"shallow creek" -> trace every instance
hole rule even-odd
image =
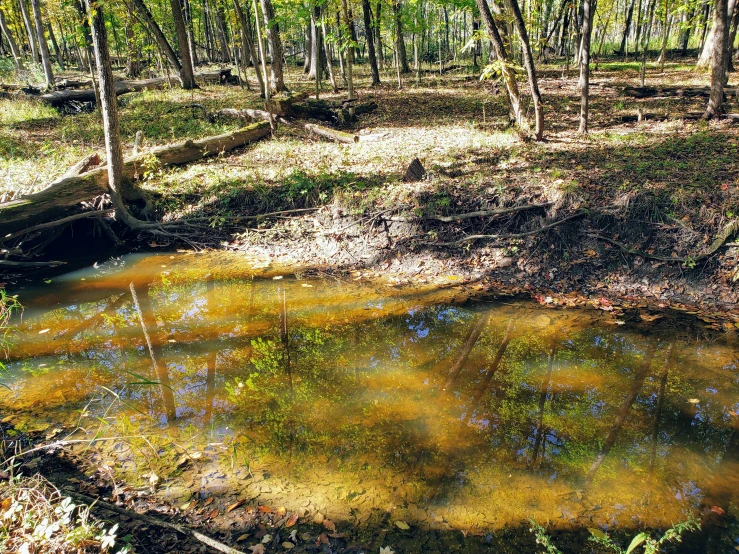
[[[714,506],[729,512],[739,490],[739,372],[735,338],[670,314],[628,313],[617,318],[602,310],[562,309],[508,299],[471,302],[459,287],[400,288],[345,279],[316,278],[248,264],[226,255],[131,256],[17,291],[26,307],[15,334],[0,404],[5,419],[20,429],[42,431],[55,439],[100,439],[89,452],[121,482],[144,488],[155,473],[161,498],[176,506],[213,495],[222,507],[243,498],[246,506],[283,506],[310,519],[318,512],[347,528],[385,524],[397,532],[459,531],[479,537],[528,524],[530,517],[551,529],[579,527],[629,531],[664,528]]]

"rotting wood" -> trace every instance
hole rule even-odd
[[[315,124],[306,124],[305,127],[306,131],[310,134],[314,134],[327,139],[347,144],[359,143],[359,136],[354,134],[328,128]]]
[[[37,193],[0,205],[0,236],[19,231],[25,227],[65,217],[70,207],[108,191],[107,167],[100,167],[84,173],[63,179]],[[229,151],[270,135],[270,125],[265,122],[259,122],[233,132],[194,141],[190,140],[174,145],[162,146],[124,160],[124,179],[133,180],[151,168],[185,164],[206,157]]]
[[[297,103],[307,98],[308,94],[304,92],[300,92],[286,96],[277,96],[269,98],[265,102],[265,110],[278,116],[290,116],[293,112],[293,104]]]

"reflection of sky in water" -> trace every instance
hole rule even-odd
[[[149,331],[173,392],[169,401],[162,385],[132,386],[133,373],[159,383],[130,293],[117,309],[100,317],[112,299],[124,294],[137,268],[116,269],[115,279],[82,273],[57,280],[54,297],[61,309],[48,313],[38,304],[27,311],[9,369],[12,392],[0,392],[0,402],[42,417],[76,420],[80,406],[107,386],[126,402],[108,415],[165,437],[195,432],[191,447],[239,439],[252,466],[269,472],[281,489],[302,485],[315,497],[323,479],[344,489],[335,509],[361,514],[393,504],[403,517],[438,524],[431,513],[455,528],[499,527],[532,516],[569,521],[588,516],[579,500],[570,500],[611,434],[616,436],[590,487],[589,500],[603,507],[593,516],[603,525],[636,517],[658,524],[676,522],[710,490],[733,439],[739,389],[732,348],[716,337],[706,346],[662,323],[650,325],[651,335],[640,335],[636,328],[601,324],[602,314],[493,304],[457,305],[452,292],[362,289],[360,285],[300,280],[220,279],[215,267],[211,292],[201,276],[180,277],[175,268],[162,280],[159,265],[176,265],[178,260],[153,259],[143,272],[152,284],[136,283],[137,294],[150,305]],[[444,385],[451,367],[459,360],[471,329],[483,313],[490,317],[449,387]],[[48,327],[51,338],[86,318],[100,320],[82,333],[50,341],[38,332]],[[277,286],[286,293],[288,336],[281,337]],[[493,363],[511,316],[516,328],[497,368]],[[668,340],[673,345],[664,397],[660,400],[660,379]],[[657,350],[642,383],[636,380],[649,343]],[[637,509],[649,495],[661,511],[646,515]],[[359,482],[367,492],[356,506],[346,499]],[[215,455],[207,461],[212,471],[224,471],[224,460]],[[102,402],[91,404],[91,416],[102,415],[110,404]],[[556,356],[547,380],[547,352],[554,345]],[[634,401],[624,408],[624,400],[635,385]],[[248,495],[257,484],[238,482]],[[299,491],[282,499],[300,501]],[[155,427],[136,410],[155,418]],[[178,418],[167,421],[170,407]],[[315,477],[317,469],[330,476]]]

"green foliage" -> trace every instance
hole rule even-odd
[[[616,554],[630,554],[643,544],[644,554],[657,554],[663,551],[662,548],[668,544],[673,542],[680,543],[684,533],[699,530],[700,526],[699,522],[691,516],[688,520],[676,524],[671,527],[659,538],[655,539],[645,532],[640,533],[633,538],[627,548],[623,549],[606,534],[599,530],[595,529],[589,529],[591,536],[590,540],[606,548],[610,551]]]
[[[8,339],[8,335],[12,329],[8,324],[11,314],[16,311],[22,308],[16,296],[9,296],[6,292],[4,288],[0,288],[0,372],[3,372],[7,369],[3,362],[3,358],[7,356],[7,351],[10,344]]]

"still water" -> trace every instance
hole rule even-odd
[[[351,527],[372,526],[380,513],[417,531],[455,531],[478,536],[527,525],[530,517],[551,529],[593,528],[634,531],[663,528],[717,506],[730,517],[739,489],[739,374],[735,337],[668,314],[612,314],[598,310],[548,308],[516,300],[469,301],[459,287],[399,288],[357,281],[302,276],[224,255],[132,256],[67,275],[19,292],[26,307],[18,326],[0,399],[0,408],[18,428],[44,431],[55,438],[118,438],[95,443],[95,456],[131,485],[146,484],[151,473],[160,477],[159,494],[176,506],[192,497],[241,498],[255,505],[284,506],[310,517],[317,512]],[[733,527],[724,525],[730,546]]]

